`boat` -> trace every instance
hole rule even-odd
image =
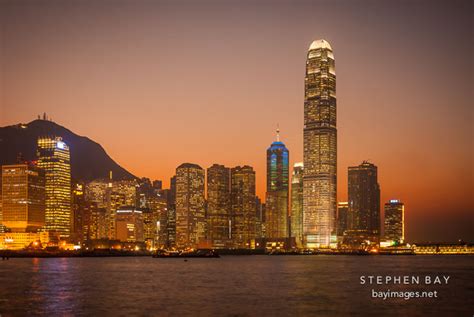
[[[196,250],[157,250],[152,256],[155,258],[218,258],[220,257],[218,253],[214,250],[210,249],[198,249]]]

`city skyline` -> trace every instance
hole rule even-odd
[[[407,35],[403,26],[389,30],[387,41],[374,30],[369,32],[374,38],[360,36],[351,41],[341,30],[337,32],[313,23],[295,25],[288,21],[291,30],[279,35],[289,48],[277,52],[278,39],[251,45],[244,40],[240,28],[231,29],[237,39],[229,40],[234,50],[244,55],[243,70],[235,72],[234,100],[223,99],[222,93],[231,89],[215,80],[224,74],[211,67],[211,75],[191,89],[196,99],[192,102],[187,98],[191,94],[175,87],[170,94],[163,91],[179,83],[173,74],[181,75],[183,70],[175,59],[164,59],[173,66],[165,69],[163,77],[156,67],[148,72],[143,64],[112,49],[121,46],[121,40],[134,38],[159,56],[154,43],[147,36],[153,34],[144,24],[137,24],[137,28],[111,39],[110,46],[100,47],[95,40],[74,36],[64,44],[58,43],[58,37],[79,31],[60,17],[61,9],[51,10],[54,17],[69,27],[44,38],[40,44],[25,34],[30,28],[13,23],[13,17],[24,17],[29,14],[12,5],[3,12],[14,13],[2,19],[9,27],[3,34],[9,46],[2,58],[4,92],[0,111],[0,126],[26,122],[45,111],[57,122],[99,142],[116,161],[137,176],[163,180],[166,187],[174,169],[183,162],[194,162],[206,169],[216,162],[227,166],[250,165],[256,170],[257,195],[263,200],[265,189],[265,149],[273,137],[274,126],[278,122],[282,129],[282,137],[292,154],[290,164],[302,161],[302,103],[304,55],[310,43],[317,38],[326,38],[333,46],[338,63],[338,120],[339,124],[338,201],[347,201],[347,168],[368,159],[379,167],[382,203],[396,197],[406,203],[407,237],[434,237],[437,231],[453,240],[457,232],[440,232],[447,222],[461,232],[468,233],[473,203],[469,190],[472,186],[472,143],[469,139],[469,73],[459,62],[471,60],[462,58],[452,61],[449,68],[441,63],[443,55],[435,51],[440,36],[450,45],[458,47],[458,55],[472,52],[471,44],[461,41],[461,35],[454,35],[460,25],[450,25],[435,36],[427,35],[422,29]],[[195,41],[186,42],[179,36],[179,42],[170,39],[170,50],[184,49],[187,42],[197,48],[198,55],[189,57],[193,62],[192,69],[199,72],[211,65],[209,58],[220,61],[216,53]],[[420,23],[428,29],[442,12],[442,5],[436,2],[432,11],[422,13],[420,4],[414,5],[423,18],[408,17],[408,21]],[[49,59],[38,64],[29,54],[33,45],[40,50],[35,52],[42,55],[48,47],[56,47],[63,57],[54,62]],[[125,70],[145,86],[142,90],[127,80],[116,82],[104,72],[114,69],[120,74]],[[271,15],[283,11],[284,4],[271,9],[264,23],[255,25],[263,34],[267,34],[269,26],[282,26]],[[94,65],[101,51],[110,53],[112,61],[99,60],[103,71],[91,70],[88,76],[76,67]],[[438,71],[452,78],[449,88],[440,94],[443,83],[432,78]],[[90,19],[99,34],[118,16],[110,16],[105,21]],[[90,44],[81,61],[70,49],[79,43]],[[37,72],[49,66],[51,77],[38,83]],[[200,33],[207,29],[203,16],[194,18]],[[40,35],[50,29],[45,21],[36,21]],[[257,91],[245,83],[247,76],[256,76]],[[178,123],[182,134],[170,133],[169,121]],[[433,53],[428,59],[411,60],[411,53],[417,56],[428,51]],[[376,46],[384,57],[372,55],[370,64],[366,56]],[[127,62],[124,69],[115,69],[114,65],[122,56]],[[323,11],[342,16],[347,15],[328,5]],[[138,123],[140,129],[122,129],[129,121]],[[255,66],[253,59],[266,61],[252,72],[246,67]],[[135,48],[133,56],[149,57],[143,49]],[[151,23],[156,11],[152,10],[145,16],[144,23]],[[301,27],[311,25],[311,30],[304,30],[293,40],[289,40]],[[91,78],[91,82],[78,90],[79,79]],[[360,15],[357,10],[345,23],[357,22]],[[452,118],[444,115],[453,106],[459,114]],[[389,62],[394,59],[393,63],[406,63],[404,73]],[[206,116],[215,117],[214,126],[204,124]],[[276,78],[275,85],[264,84],[267,76]],[[71,79],[59,66],[80,76]],[[160,85],[159,93],[153,93],[150,82]],[[450,11],[448,18],[463,16],[459,11]],[[390,5],[374,6],[377,11],[389,10]],[[83,23],[85,18],[79,10],[75,18]],[[205,37],[205,42],[215,49],[214,40]],[[28,90],[31,97],[20,95],[20,88]],[[121,100],[114,99],[120,89],[124,92]],[[97,84],[98,79],[111,81],[103,86]],[[222,151],[223,145],[240,151]],[[290,9],[303,14],[301,5]],[[277,93],[271,96],[277,90],[289,90],[289,94]],[[26,57],[30,59],[26,66],[19,67]],[[269,67],[276,65],[282,68],[268,72]],[[24,77],[32,79],[20,85],[19,81]],[[57,79],[66,79],[64,85],[58,84]],[[406,9],[398,8],[395,13],[402,14]],[[143,31],[145,38],[133,37]],[[186,35],[185,31],[177,29],[178,35]],[[288,74],[289,81],[282,80],[283,74]],[[238,114],[230,110],[232,106],[239,109]],[[176,115],[171,108],[179,105]],[[408,103],[403,96],[408,93],[410,97]],[[434,232],[423,233],[426,227]],[[104,91],[98,91],[95,87],[104,87]],[[244,10],[245,18],[252,15]],[[212,106],[202,108],[208,101]],[[116,108],[119,115],[109,111]],[[72,115],[77,111],[85,116]],[[137,144],[141,155],[136,155]],[[257,108],[265,110],[264,116]],[[149,122],[144,116],[154,118]],[[11,73],[18,67],[18,74]],[[449,155],[437,155],[438,151]],[[265,55],[272,50],[273,56]]]

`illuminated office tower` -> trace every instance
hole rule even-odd
[[[338,202],[337,211],[337,236],[341,238],[344,234],[344,233],[348,228],[348,202]]]
[[[377,168],[374,164],[364,161],[361,165],[348,168],[348,221],[349,227],[352,232],[358,232],[361,234],[367,234],[369,238],[378,240],[380,236],[380,190],[377,175]]]
[[[404,205],[401,201],[397,200],[391,200],[384,204],[384,234],[385,240],[389,241],[393,241],[397,243],[402,243],[405,241],[404,226]]]
[[[71,206],[71,172],[69,147],[63,142],[61,137],[39,137],[37,145],[38,167],[42,168],[45,172],[45,231],[57,234],[62,238],[66,238],[70,236],[72,223],[71,215],[72,211]]]
[[[222,165],[215,164],[207,169],[207,227],[208,231],[207,238],[211,241],[213,248],[224,248],[228,246],[231,239],[230,234],[230,224],[231,220],[230,215],[230,169]]]
[[[101,237],[104,238],[115,239],[115,217],[117,209],[124,206],[135,206],[137,197],[137,182],[134,180],[120,180],[114,181],[111,174],[109,179],[102,179],[91,181],[85,185],[85,200],[96,203],[98,208],[106,208],[106,218],[105,237]]]
[[[31,164],[17,164],[15,165],[3,165],[1,177],[2,196],[1,197],[3,209],[3,217],[2,224],[12,232],[35,232],[45,225],[45,182],[44,171]]]
[[[267,150],[267,176],[266,199],[266,230],[267,238],[284,238],[288,237],[288,232],[289,176],[289,152],[284,143],[279,140],[279,131],[277,128],[277,134],[276,139]]]
[[[303,247],[303,174],[304,170],[303,163],[295,163],[293,167],[291,191],[291,237],[294,237],[298,247]]]
[[[149,250],[154,249],[158,244],[158,233],[160,221],[158,212],[150,208],[140,208],[142,212],[143,218],[143,234],[144,240],[146,244],[146,248]]]
[[[327,247],[335,242],[335,225],[337,181],[337,141],[336,118],[336,86],[335,63],[333,52],[329,43],[324,40],[317,40],[311,43],[307,56],[305,83],[304,118],[304,164],[303,187],[303,229],[306,246],[310,248],[317,247]]]
[[[256,206],[255,172],[251,166],[238,166],[231,169],[231,217],[232,219],[231,234],[234,246],[238,248],[250,248],[254,247],[256,235]]]
[[[116,217],[114,217],[116,222],[115,226],[116,233],[115,235],[117,240],[124,242],[143,242],[144,240],[143,215],[142,211],[134,208],[133,206],[127,207],[125,206],[116,210]]]
[[[137,183],[135,180],[121,180],[113,181],[111,180],[109,181],[106,193],[107,225],[107,235],[109,239],[116,239],[115,235],[116,231],[115,227],[116,221],[115,222],[116,211],[120,208],[126,206],[135,206],[136,203]]]
[[[106,208],[98,207],[97,203],[93,202],[86,201],[84,205],[81,210],[82,216],[82,242],[86,241],[98,239],[103,239],[107,237],[106,232]]]
[[[196,248],[205,238],[205,233],[206,221],[205,216],[204,181],[204,171],[198,164],[184,163],[179,166],[176,170],[176,247],[181,248]]]
[[[264,225],[265,218],[264,220],[265,203],[262,203],[261,199],[257,196],[256,197],[256,207],[255,205],[256,211],[256,239],[261,239],[265,237],[264,234]]]
[[[152,218],[154,222],[151,229],[145,227],[145,240],[153,239],[155,247],[162,248],[169,248],[168,239],[168,197],[170,194],[170,189],[159,189],[154,196],[149,198],[148,203],[151,214],[147,216]],[[146,218],[144,212],[144,221],[149,221]],[[154,231],[153,233],[150,231]]]
[[[85,196],[84,192],[85,188],[84,184],[75,182],[72,186],[72,228],[70,238],[72,240],[75,242],[80,242],[84,241],[83,230],[84,220],[85,222],[84,215],[84,211],[87,201],[85,200]]]
[[[176,175],[170,178],[170,188],[167,197],[167,229],[168,233],[167,240],[167,247],[176,247]]]
[[[112,186],[112,182],[108,180],[103,179],[101,180],[96,180],[86,183],[85,186],[84,193],[85,199],[88,203],[86,208],[84,217],[85,217],[83,228],[83,235],[85,240],[96,239],[104,239],[109,238],[109,219],[111,218],[108,211],[109,200]]]

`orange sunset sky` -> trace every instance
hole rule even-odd
[[[290,150],[290,163],[302,161],[304,77],[307,48],[313,40],[323,38],[330,42],[336,58],[338,131],[338,201],[347,200],[347,167],[369,160],[378,166],[382,202],[399,197],[406,205],[406,234],[410,241],[474,240],[473,225],[473,60],[472,1],[232,1],[223,1],[82,1],[0,1],[1,48],[0,57],[0,126],[32,121],[39,114],[45,112],[56,122],[101,144],[114,160],[137,176],[163,180],[166,187],[176,167],[183,162],[194,162],[206,168],[216,162],[230,167],[247,164],[255,168],[257,175],[257,194],[264,198],[266,149],[274,139],[277,122],[281,129],[281,139]]]

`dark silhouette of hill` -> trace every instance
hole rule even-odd
[[[41,136],[60,136],[70,149],[71,159],[71,168],[72,178],[76,180],[88,181],[96,179],[109,177],[109,171],[113,171],[113,179],[132,179],[136,177],[116,163],[105,151],[102,146],[86,137],[79,136],[66,128],[51,121],[37,119],[27,124],[21,124],[3,127],[0,128],[0,165],[17,163],[18,154],[22,153],[24,160],[36,160],[37,139]]]

